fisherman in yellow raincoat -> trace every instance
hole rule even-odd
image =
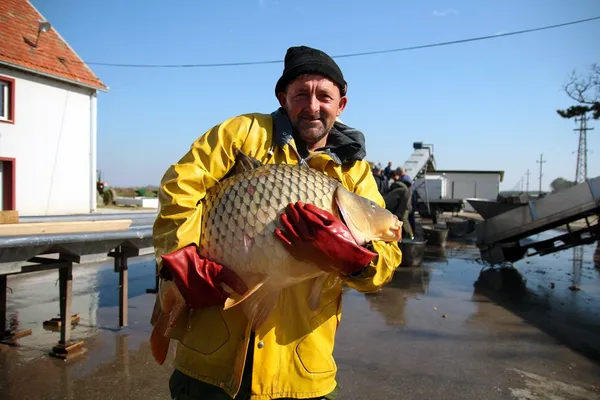
[[[287,288],[266,326],[279,326],[284,332],[285,340],[262,327],[253,333],[245,315],[237,308],[222,311],[226,294],[220,288],[221,281],[240,293],[244,292],[244,283],[225,267],[200,257],[197,251],[201,223],[202,201],[206,191],[226,175],[234,163],[234,147],[264,163],[298,164],[313,151],[322,151],[308,160],[309,166],[337,179],[349,190],[385,206],[365,156],[365,141],[362,133],[343,124],[338,119],[347,104],[347,84],[337,64],[324,52],[304,46],[288,48],[283,73],[274,90],[281,107],[271,114],[252,113],[231,118],[210,129],[193,143],[189,152],[167,170],[161,182],[159,192],[160,210],[153,229],[156,260],[161,271],[167,266],[174,276],[185,277],[188,290],[181,293],[189,304],[194,303],[194,313],[179,319],[170,337],[177,341],[174,371],[169,382],[172,399],[334,399],[337,393],[336,366],[333,356],[335,335],[341,318],[342,283],[326,285],[318,311],[312,311],[306,302],[311,286],[309,281]],[[328,212],[319,213],[329,224],[310,225],[314,219],[301,217],[316,213],[299,204],[288,206],[282,217],[283,230],[275,233],[290,247],[337,265],[337,272],[346,285],[360,292],[374,292],[389,281],[402,259],[398,244],[375,241],[363,246],[336,239],[348,229]],[[318,240],[310,240],[299,234],[301,225],[309,226]]]

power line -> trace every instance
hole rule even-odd
[[[399,48],[337,55],[333,55],[332,58],[345,58],[397,52],[410,51],[420,49],[458,44],[477,41],[486,40],[502,37],[511,36],[551,29],[588,22],[600,19],[600,16],[553,25],[497,34],[443,42]],[[283,60],[268,60],[266,61],[252,61],[244,62],[222,63],[188,64],[136,64],[114,63],[95,62],[91,61],[86,63],[90,65],[94,65],[114,67],[153,68],[196,68],[219,67],[257,65],[283,63]]]

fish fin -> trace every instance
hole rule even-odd
[[[241,296],[223,283],[224,290],[228,291],[229,295],[225,302],[223,310],[229,309],[239,304],[247,299],[257,291],[261,287],[262,287],[266,280],[262,280],[252,287],[245,293]]]
[[[329,277],[329,273],[324,273],[314,279],[314,282],[310,292],[308,300],[308,304],[311,310],[316,311],[319,307],[324,286]]]
[[[273,291],[267,290],[263,287],[267,279],[263,279],[248,290],[244,295],[240,296],[227,287],[223,287],[226,291],[230,291],[230,296],[225,302],[224,311],[238,305],[241,307],[242,311],[252,323],[254,329],[259,329],[269,317],[275,308],[279,297],[279,291]]]
[[[168,314],[161,311],[152,330],[150,339],[151,349],[152,355],[159,365],[162,365],[164,362],[168,353],[170,342],[170,338],[164,334],[168,327],[168,322],[169,318]]]
[[[185,301],[179,293],[172,288],[165,288],[167,291],[163,300],[163,304],[160,304],[160,292],[157,298],[151,321],[153,327],[150,339],[151,349],[152,354],[159,365],[163,364],[168,353],[170,342],[170,334],[178,319],[185,309],[186,305]]]
[[[161,308],[160,299],[158,295],[155,297],[155,301],[153,310],[150,321],[150,325],[153,327],[160,316],[161,312]]]
[[[276,307],[279,297],[281,291],[262,291],[262,292],[245,301],[241,306],[244,311],[244,313],[252,323],[252,329],[255,331],[259,329],[268,319]]]
[[[233,151],[235,159],[234,165],[224,178],[225,179],[237,174],[257,168],[265,164],[260,161],[247,155],[241,150],[233,145]]]

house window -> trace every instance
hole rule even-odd
[[[14,80],[6,77],[0,77],[0,122],[14,122],[14,91],[15,85]]]

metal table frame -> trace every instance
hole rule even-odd
[[[29,235],[0,237],[0,343],[14,347],[18,338],[31,334],[31,329],[17,332],[8,330],[6,324],[7,276],[12,275],[57,269],[59,276],[59,290],[60,328],[60,339],[57,345],[52,348],[50,355],[62,359],[67,359],[85,352],[82,341],[71,341],[72,317],[71,313],[72,295],[72,269],[74,264],[80,264],[81,256],[105,253],[114,259],[114,271],[119,273],[119,327],[127,327],[128,289],[128,259],[146,254],[151,254],[151,251],[143,251],[153,247],[151,226],[140,226],[121,231],[67,234]],[[147,292],[156,292],[157,287],[147,290]],[[46,257],[58,254],[58,258]]]

